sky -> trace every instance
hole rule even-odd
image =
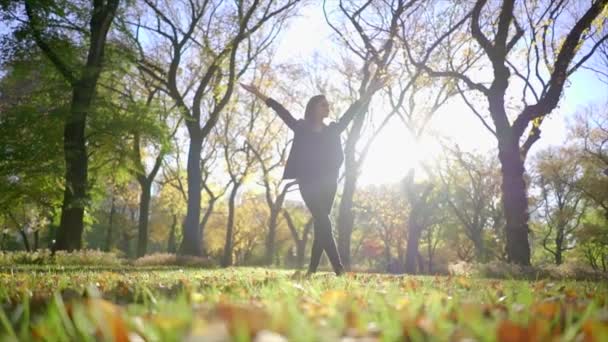
[[[398,182],[403,177],[411,166],[416,164],[416,160],[431,158],[438,153],[439,149],[434,140],[428,137],[419,145],[414,145],[399,122],[395,119],[378,137],[371,148],[360,177],[360,185]],[[566,121],[580,108],[588,104],[608,99],[608,86],[598,80],[592,72],[585,70],[575,72],[570,79],[571,84],[565,90],[559,106],[543,121],[541,139],[532,147],[531,154],[547,146],[565,144],[567,137]],[[315,53],[330,56],[335,53],[330,39],[332,31],[325,21],[322,6],[307,6],[301,13],[279,37],[275,61],[279,63],[297,60]],[[483,126],[479,119],[473,115],[463,102],[442,108],[432,119],[432,128],[467,151],[488,151],[496,146],[495,138]],[[302,106],[308,99],[302,99]]]

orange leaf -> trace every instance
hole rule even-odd
[[[509,320],[504,320],[499,324],[497,332],[497,340],[500,342],[522,342],[529,341],[529,335],[527,329]]]
[[[535,304],[532,308],[532,311],[537,314],[547,319],[552,319],[556,317],[560,312],[560,304],[554,301],[546,301]]]
[[[216,308],[218,314],[223,320],[227,322],[229,331],[234,337],[239,331],[239,329],[245,329],[251,338],[252,338],[260,331],[268,328],[270,321],[270,316],[265,311],[258,307],[232,304],[222,302],[217,305]]]
[[[128,330],[124,321],[122,318],[122,309],[110,302],[99,298],[93,298],[85,300],[85,305],[87,313],[96,326],[97,327],[96,334],[99,338],[103,335],[101,327],[109,325],[112,336],[111,335],[113,341],[122,342],[129,342],[129,337]],[[103,336],[108,340],[109,336]]]
[[[583,336],[583,340],[586,342],[595,342],[604,341],[608,340],[608,322],[603,322],[591,320],[587,320],[582,326]]]

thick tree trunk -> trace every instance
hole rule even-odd
[[[97,78],[84,82],[80,82],[80,86],[74,87],[71,109],[64,128],[64,156],[66,164],[65,181],[65,187],[59,228],[53,250],[65,250],[70,251],[80,249],[82,244],[82,235],[84,227],[83,219],[87,198],[87,173],[88,163],[85,134],[86,118],[90,108]]]
[[[27,252],[31,252],[31,250],[29,242],[27,235],[23,229],[19,229],[19,232],[22,238],[24,246]]]
[[[175,233],[177,225],[177,215],[173,215],[172,217],[173,217],[172,223],[169,234],[168,239],[167,249],[168,253],[175,253],[176,251],[176,240]]]
[[[236,196],[241,183],[234,183],[229,198],[228,207],[228,211],[227,226],[225,243],[224,250],[224,254],[221,263],[222,267],[227,267],[232,265],[233,243],[233,234],[234,224],[235,210],[235,206]]]
[[[137,257],[143,257],[146,253],[147,249],[148,235],[149,211],[150,204],[151,198],[151,183],[141,175],[138,180],[140,184],[141,190],[139,205],[138,233]]]
[[[180,253],[184,255],[202,256],[202,240],[200,236],[201,231],[199,224],[201,205],[201,177],[200,156],[202,148],[202,138],[199,131],[196,127],[190,130],[190,142],[187,166],[188,200],[186,217],[183,229],[183,237],[180,250]]]
[[[112,194],[110,211],[108,225],[108,229],[106,237],[105,246],[104,251],[108,252],[111,250],[113,234],[113,222],[115,211],[115,199],[114,194]]]
[[[408,235],[406,251],[405,262],[405,272],[409,274],[417,274],[417,260],[419,252],[418,250],[419,246],[420,236],[421,238],[422,227],[416,223],[416,218],[413,212],[408,220]]]
[[[66,250],[71,251],[82,247],[82,239],[84,210],[88,200],[87,193],[87,179],[88,157],[86,149],[86,138],[85,133],[87,116],[91,110],[91,105],[104,58],[107,33],[112,22],[118,5],[119,0],[113,0],[105,4],[101,2],[95,2],[90,23],[90,43],[86,63],[83,68],[79,79],[72,83],[72,99],[70,111],[64,125],[64,153],[66,165],[65,186],[60,223],[53,251],[60,250]]]
[[[528,212],[528,201],[524,176],[525,171],[519,148],[517,139],[508,138],[499,140],[499,155],[503,180],[501,187],[504,211],[506,222],[506,248],[509,262],[524,265],[530,265],[530,248],[528,238],[529,229],[528,224],[529,215]]]

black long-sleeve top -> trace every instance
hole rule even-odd
[[[352,104],[342,117],[337,121],[325,126],[319,131],[314,131],[310,123],[302,119],[296,120],[286,108],[272,98],[268,98],[265,103],[273,109],[294,133],[293,144],[289,153],[283,175],[283,179],[295,179],[306,181],[320,179],[337,180],[339,171],[344,158],[340,135],[352,120],[357,112],[368,102],[369,98],[361,99]]]

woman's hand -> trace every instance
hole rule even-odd
[[[240,84],[244,89],[253,94],[257,97],[265,101],[269,98],[268,97],[262,94],[256,86],[252,84],[251,85],[247,85],[243,83],[240,83]]]

